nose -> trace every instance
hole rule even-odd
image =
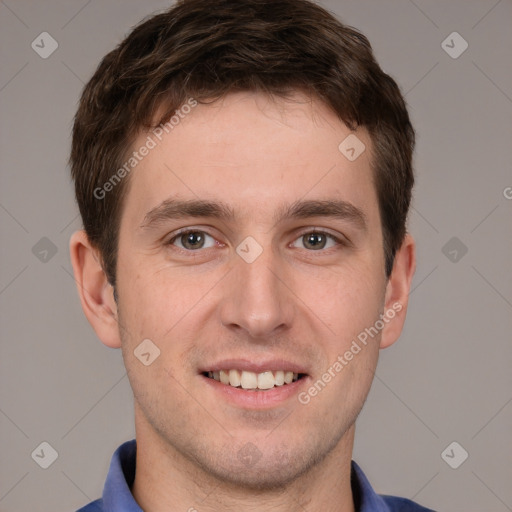
[[[283,266],[278,264],[277,259],[270,248],[266,248],[256,260],[250,263],[235,255],[234,269],[226,276],[228,281],[220,308],[220,315],[222,324],[232,330],[242,331],[253,340],[258,339],[262,340],[282,333],[291,327],[295,311],[293,297],[289,281],[283,270]]]

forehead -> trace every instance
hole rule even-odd
[[[139,219],[160,202],[170,197],[182,199],[211,199],[231,204],[240,215],[252,216],[256,207],[266,210],[302,199],[345,199],[368,209],[376,201],[371,168],[371,141],[365,130],[361,129],[355,134],[322,102],[297,93],[291,98],[271,98],[261,93],[235,93],[213,103],[178,109],[178,113],[167,125],[140,135],[134,145],[134,151],[145,145],[152,146],[131,174],[131,179],[125,210]],[[346,139],[361,154],[355,159],[348,159]],[[190,101],[185,104],[195,105]]]

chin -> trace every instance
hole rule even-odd
[[[221,450],[217,457],[211,456],[198,462],[204,471],[220,481],[225,485],[231,485],[235,488],[255,492],[281,490],[307,473],[322,460],[323,460],[332,447],[315,447],[302,443],[293,448],[282,446],[266,446],[264,453],[260,452],[253,443],[247,442],[236,450],[232,444]]]
[[[306,472],[308,468],[300,467],[299,461],[289,462],[285,462],[273,460],[266,462],[262,460],[253,467],[245,467],[240,465],[239,461],[235,461],[229,466],[209,468],[210,473],[223,482],[224,485],[229,484],[238,489],[243,489],[247,491],[259,492],[276,490],[284,488],[294,481],[302,474]]]

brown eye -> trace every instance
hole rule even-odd
[[[209,235],[202,231],[188,231],[180,234],[173,238],[170,242],[170,244],[175,245],[183,249],[188,250],[196,250],[204,248],[211,247],[215,245],[215,241],[212,236]]]
[[[303,235],[302,239],[304,247],[315,250],[319,249],[323,249],[326,245],[327,239],[326,235],[321,233],[311,233]]]
[[[332,247],[340,244],[336,237],[325,232],[321,232],[313,231],[304,234],[294,241],[293,246],[303,248],[310,250],[316,251]]]

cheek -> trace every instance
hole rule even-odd
[[[323,269],[311,275],[301,286],[300,297],[305,297],[304,301],[318,318],[328,325],[337,345],[342,348],[367,327],[373,325],[381,312],[384,303],[385,289],[385,279],[380,277],[380,273],[374,269],[375,263],[362,264],[349,264],[339,267],[334,271]]]
[[[190,315],[204,314],[204,309],[208,309],[209,293],[214,287],[219,278],[218,273],[211,273],[193,274],[188,267],[178,267],[170,268],[168,263],[162,262],[152,265],[148,258],[141,257],[129,265],[125,264],[122,272],[118,272],[119,280],[123,285],[121,306],[125,325],[132,343],[147,338],[154,340],[157,345],[166,347],[166,351],[170,349],[166,340],[171,339],[178,333],[187,322]]]

